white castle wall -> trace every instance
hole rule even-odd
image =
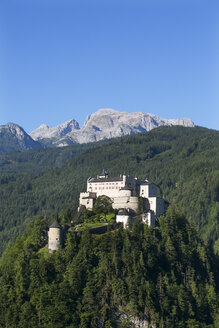
[[[48,247],[49,251],[53,251],[58,250],[61,244],[61,230],[58,228],[50,228],[48,234],[48,241],[49,239]]]
[[[84,205],[88,210],[92,210],[94,205],[94,200],[96,197],[96,193],[88,192],[83,192],[85,193],[80,193],[79,206]]]
[[[81,199],[80,201],[80,205],[84,205],[88,210],[92,210],[94,206],[94,199],[90,198],[86,199]]]
[[[164,209],[164,200],[160,198],[154,197],[150,197],[148,198],[150,206],[150,210],[154,211],[154,212],[156,216],[160,216],[160,215],[164,214],[165,210]]]
[[[130,191],[132,190],[126,189],[122,189],[119,191],[119,195],[117,196],[122,197],[130,197],[132,192]]]
[[[151,183],[152,184],[144,184],[140,185],[140,196],[146,198],[153,197],[157,197],[158,191],[158,187],[155,185]]]
[[[89,180],[87,182],[87,192],[94,192],[97,194],[97,198],[98,197],[102,195],[105,195],[111,198],[112,197],[118,197],[120,189],[125,186],[126,180],[126,176],[123,176],[123,179],[120,181],[110,181],[110,179],[107,181],[105,181],[93,182]]]
[[[130,217],[128,216],[130,215],[117,215],[116,218],[116,222],[119,223],[123,223],[124,228],[128,228],[129,224]]]
[[[138,207],[138,197],[134,196],[128,197],[130,196],[126,196],[122,197],[115,197],[113,198],[113,202],[112,207],[115,209],[124,208],[128,209],[129,208],[135,211],[137,211]]]
[[[148,225],[148,226],[155,227],[155,217],[153,213],[151,212],[146,212],[148,213],[143,213],[142,218],[142,222]]]

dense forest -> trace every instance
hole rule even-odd
[[[9,240],[13,241],[37,215],[41,215],[52,218],[64,210],[69,209],[73,215],[77,211],[79,192],[86,189],[86,179],[90,176],[96,176],[104,167],[112,177],[125,173],[143,179],[147,178],[158,185],[161,194],[173,205],[177,205],[185,214],[187,218],[207,244],[213,244],[218,240],[219,214],[219,132],[199,127],[193,128],[179,127],[160,127],[149,132],[149,133],[123,137],[104,142],[85,145],[77,145],[60,149],[46,149],[34,150],[23,153],[13,153],[0,156],[0,171],[1,175],[0,184],[0,252],[4,250]]]
[[[125,230],[121,227],[101,235],[91,234],[88,230],[81,233],[68,232],[65,244],[62,249],[50,254],[46,245],[48,224],[44,218],[40,217],[31,223],[24,234],[16,240],[15,245],[9,244],[0,261],[0,327],[21,328],[43,327],[48,328],[121,328],[142,327],[147,324],[149,328],[217,328],[219,324],[218,303],[218,287],[219,261],[210,248],[206,247],[200,239],[194,229],[180,212],[170,207],[166,214],[160,217],[157,227],[153,229],[141,223],[137,223],[129,230]]]

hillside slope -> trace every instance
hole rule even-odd
[[[17,239],[15,245],[9,245],[0,261],[0,327],[20,328],[47,327],[60,328],[74,327],[83,328],[137,328],[148,327],[159,328],[163,327],[174,328],[217,328],[219,323],[218,310],[218,258],[205,246],[184,216],[169,209],[165,216],[160,217],[158,227],[154,229],[142,224],[135,224],[131,231],[120,228],[112,232],[108,232],[99,236],[90,234],[86,231],[78,235],[72,232],[68,233],[65,247],[50,255],[46,246],[46,233],[47,225],[44,219],[40,218],[31,224],[23,236]]]
[[[2,250],[8,239],[14,239],[17,235],[32,218],[39,214],[51,216],[69,207],[71,211],[77,211],[79,192],[86,189],[86,179],[90,176],[96,176],[103,168],[107,169],[111,176],[116,176],[121,173],[125,173],[155,182],[159,187],[163,196],[172,204],[182,208],[186,215],[206,242],[213,242],[218,239],[219,197],[219,132],[202,128],[168,127],[160,127],[146,134],[117,138],[106,144],[97,144],[81,153],[60,168],[52,168],[39,174],[21,176],[11,173],[5,176],[5,179],[0,186],[0,242]]]

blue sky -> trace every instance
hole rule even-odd
[[[66,0],[1,0],[0,5],[0,125],[10,121],[20,124],[28,133],[44,122],[53,127],[73,117],[82,125],[87,115],[96,111],[100,108],[111,108],[130,112],[139,111],[152,113],[165,118],[189,117],[198,125],[219,130],[219,0]]]

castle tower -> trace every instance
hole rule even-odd
[[[57,220],[53,222],[53,224],[49,227],[48,238],[48,246],[49,252],[52,252],[59,249],[61,244],[61,227],[57,221]]]

